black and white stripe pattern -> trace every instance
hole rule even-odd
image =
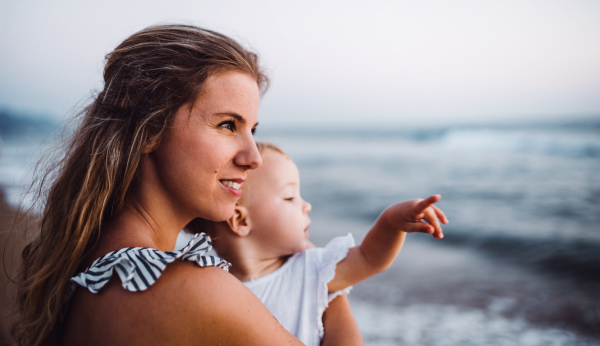
[[[221,258],[204,254],[212,248],[211,239],[204,233],[198,233],[190,241],[187,246],[180,250],[168,252],[164,252],[156,249],[140,247],[130,247],[111,252],[95,260],[91,266],[83,272],[70,279],[73,292],[77,284],[96,294],[110,279],[115,271],[116,271],[125,289],[133,292],[145,290],[155,282],[169,263],[177,259],[195,262],[201,267],[216,266],[228,271],[230,264]]]

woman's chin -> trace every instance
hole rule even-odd
[[[208,212],[208,214],[205,210],[204,216],[200,216],[204,219],[216,222],[219,222],[228,220],[234,213],[235,204],[230,205],[232,206],[225,207],[218,209],[214,209]]]

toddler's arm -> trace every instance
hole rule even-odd
[[[333,299],[329,304],[323,315],[324,336],[321,346],[335,346],[339,345],[350,346],[364,346],[364,342],[361,335],[353,315],[346,295],[344,294]]]
[[[434,238],[441,239],[443,235],[440,223],[447,224],[448,220],[440,209],[433,205],[440,200],[441,195],[435,195],[423,200],[419,199],[411,200],[396,204],[386,209],[377,220],[360,245],[350,249],[346,258],[339,262],[336,267],[335,277],[328,285],[329,292],[335,292],[341,290],[387,269],[391,264],[399,252],[404,242],[407,233],[417,232],[433,234]]]

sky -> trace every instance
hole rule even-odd
[[[34,1],[0,0],[0,107],[45,114],[56,119],[63,119],[88,102],[93,90],[101,89],[104,56],[132,33],[156,23],[183,23],[200,25],[232,36],[259,53],[272,81],[271,87],[261,102],[260,125],[315,125],[340,126],[356,124],[378,126],[393,124],[424,125],[600,117],[600,1],[569,0],[423,1],[261,1],[149,0],[117,1]]]

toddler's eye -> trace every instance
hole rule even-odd
[[[253,136],[256,132],[256,127],[254,128],[252,128],[251,133]]]
[[[230,131],[234,131],[235,129],[235,125],[234,121],[225,121],[221,123],[218,126],[222,128],[226,129]]]
[[[284,200],[289,201],[293,201],[294,199],[294,197],[290,197],[288,198],[284,198]]]

